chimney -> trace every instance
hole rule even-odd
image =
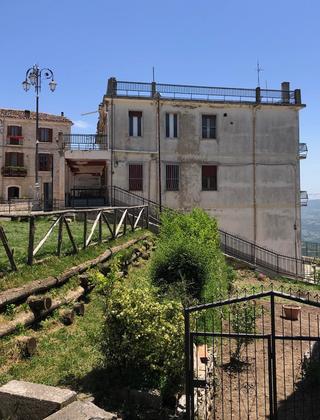
[[[25,117],[25,118],[30,119],[31,114],[30,111],[31,110],[26,110],[24,111]]]
[[[64,117],[64,112],[61,112],[61,117]]]
[[[282,103],[286,103],[289,104],[290,102],[290,83],[288,82],[283,82],[281,83],[282,99]]]

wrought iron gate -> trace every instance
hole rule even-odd
[[[185,309],[186,394],[187,419],[241,420],[246,419],[254,420],[263,419],[279,420],[290,419],[320,419],[320,304],[318,296],[300,291],[297,296],[277,291],[269,291],[191,307]]]

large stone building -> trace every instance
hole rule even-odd
[[[0,109],[0,137],[1,141],[0,164],[1,169],[0,184],[0,197],[3,203],[21,198],[21,202],[34,199],[36,194],[35,189],[36,131],[36,116],[35,112],[6,109]],[[70,134],[72,122],[63,116],[39,113],[38,169],[40,198],[46,207],[51,208],[54,200],[59,207],[65,204],[65,167],[64,158],[59,141],[59,134]]]
[[[220,228],[283,254],[300,257],[301,253],[301,227],[300,207],[301,203],[299,158],[304,157],[305,145],[299,143],[299,112],[303,107],[299,90],[290,91],[289,83],[282,83],[281,90],[217,88],[146,83],[120,82],[111,77],[101,107],[98,127],[100,135],[107,135],[109,144],[105,141],[105,146],[98,163],[103,166],[104,185],[118,186],[170,207],[187,210],[196,206],[201,207],[217,218]],[[99,179],[96,186],[100,186],[102,172],[98,171]]]

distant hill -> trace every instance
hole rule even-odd
[[[302,240],[314,242],[320,242],[320,199],[315,200],[309,200],[307,207],[302,207],[301,211],[302,225]]]

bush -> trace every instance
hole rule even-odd
[[[253,334],[255,331],[256,315],[256,311],[255,304],[249,303],[244,303],[242,304],[237,304],[232,307],[232,314],[231,323],[233,332],[239,334],[243,333],[248,334]],[[244,346],[247,346],[254,340],[250,337],[245,337],[241,336],[236,338],[236,347],[232,355],[232,359],[234,363],[239,365],[239,362],[241,362],[241,352]]]
[[[184,365],[183,348],[184,324],[181,302],[164,300],[161,302],[157,299],[156,290],[145,281],[140,281],[135,284],[127,280],[126,282],[116,281],[107,300],[106,309],[106,317],[104,331],[103,349],[106,359],[106,366],[109,373],[122,386],[129,386],[140,389],[159,388],[163,395],[174,394],[182,381]]]
[[[223,254],[220,250],[220,240],[216,220],[200,209],[194,209],[191,213],[185,214],[170,212],[164,213],[161,218],[161,228],[156,250],[152,258],[151,265],[151,277],[155,284],[162,288],[167,288],[169,284],[185,281],[187,293],[193,297],[198,299],[211,300],[221,295],[225,295],[228,287],[229,278],[232,277],[228,271]]]

